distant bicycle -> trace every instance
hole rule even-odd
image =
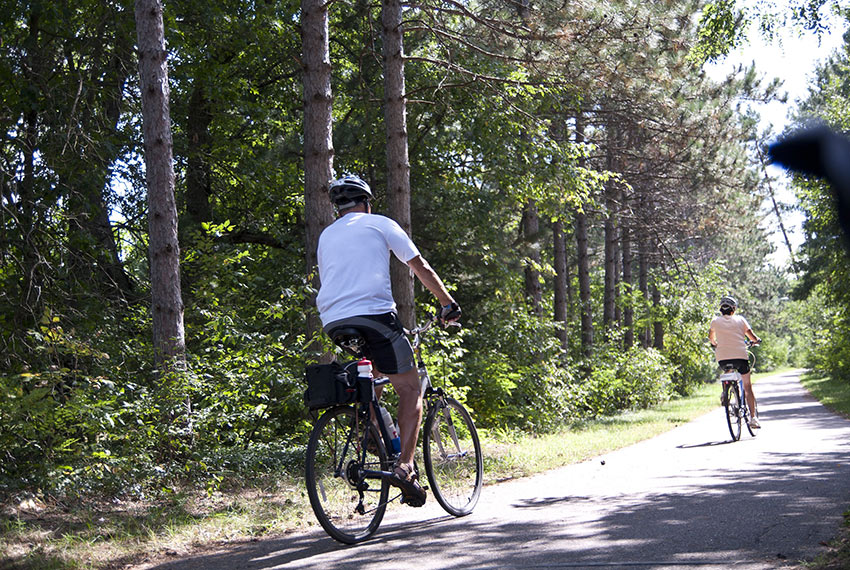
[[[723,372],[718,378],[722,385],[721,399],[724,406],[726,419],[729,431],[733,441],[739,441],[742,433],[742,424],[746,424],[748,430],[751,436],[755,437],[759,430],[751,426],[751,415],[745,399],[745,393],[742,376],[732,364],[727,364]],[[751,350],[747,351],[751,371],[754,370],[755,356]],[[750,347],[756,345],[750,343]]]
[[[364,341],[359,330],[352,328],[336,331],[333,341],[361,359],[342,367],[336,365],[335,388],[325,398],[307,397],[310,408],[329,407],[317,420],[309,438],[306,461],[306,485],[311,506],[320,524],[331,537],[347,545],[367,540],[379,527],[388,503],[403,496],[390,497],[392,466],[399,453],[393,450],[391,428],[383,417],[374,388],[389,383],[388,378],[372,378],[370,371],[365,377],[354,372],[358,364],[365,368],[362,352]],[[471,513],[478,501],[483,483],[483,462],[478,434],[470,414],[458,401],[446,395],[442,388],[433,387],[421,356],[422,335],[438,321],[436,316],[425,325],[406,332],[412,338],[425,404],[422,459],[432,493],[440,505],[450,514],[460,517]],[[326,377],[325,370],[316,365],[312,369]],[[308,366],[308,387],[311,383],[311,370]]]

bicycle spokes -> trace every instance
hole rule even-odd
[[[387,501],[388,485],[385,481],[365,477],[367,471],[379,471],[386,462],[386,454],[381,445],[372,452],[365,450],[357,434],[366,432],[357,429],[355,411],[351,407],[332,409],[320,417],[313,429],[307,449],[306,482],[311,505],[320,523],[330,535],[341,542],[354,543],[365,539],[375,532],[383,516]],[[375,437],[374,426],[366,425],[371,437]]]

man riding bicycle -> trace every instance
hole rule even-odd
[[[711,323],[709,333],[709,341],[715,349],[715,355],[718,365],[722,369],[729,365],[733,367],[741,374],[745,390],[746,399],[750,412],[750,427],[759,429],[760,425],[757,416],[756,400],[751,382],[751,373],[747,351],[748,347],[747,341],[757,344],[762,341],[754,333],[744,316],[734,315],[738,304],[732,296],[723,296],[720,302],[720,309],[721,315],[714,318]]]
[[[461,311],[437,274],[422,256],[406,232],[392,219],[371,213],[372,191],[366,182],[355,176],[347,176],[330,183],[330,198],[337,211],[337,220],[321,232],[318,244],[318,266],[321,285],[316,301],[325,333],[332,337],[335,330],[343,328],[358,328],[363,335],[368,353],[376,369],[387,377],[399,396],[398,421],[400,434],[401,452],[390,482],[402,490],[408,505],[420,506],[425,503],[426,493],[419,483],[413,467],[415,450],[422,413],[422,397],[418,375],[411,346],[398,319],[390,282],[390,252],[411,268],[416,276],[441,304],[440,318],[445,322],[460,319]]]

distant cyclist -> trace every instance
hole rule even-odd
[[[732,296],[723,296],[720,302],[720,311],[721,315],[714,318],[711,323],[709,333],[709,341],[715,349],[715,355],[718,365],[721,369],[730,364],[741,374],[745,390],[746,400],[751,413],[750,427],[759,428],[760,424],[757,417],[756,401],[751,382],[751,374],[747,350],[747,339],[756,345],[762,341],[754,333],[744,316],[734,315],[738,304]]]
[[[427,494],[418,481],[413,464],[422,412],[422,398],[419,379],[411,346],[398,319],[390,281],[390,253],[409,266],[417,277],[442,305],[440,317],[443,322],[457,320],[461,315],[461,310],[437,275],[399,224],[387,217],[371,213],[372,191],[366,182],[355,176],[347,176],[331,183],[329,191],[331,200],[337,209],[338,219],[324,230],[319,238],[317,256],[321,285],[316,301],[325,332],[330,336],[339,328],[357,328],[362,332],[372,362],[380,373],[387,375],[398,396],[398,420],[401,444],[401,455],[393,470],[392,484],[402,489],[406,505],[422,506]]]

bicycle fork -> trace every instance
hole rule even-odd
[[[442,414],[455,453],[451,453],[447,452],[439,427],[440,422],[434,422],[431,432],[432,439],[436,444],[439,450],[440,456],[442,460],[461,458],[465,457],[469,453],[462,450],[453,421],[453,419],[450,408],[440,396],[435,405],[439,406],[441,411],[437,412]]]

